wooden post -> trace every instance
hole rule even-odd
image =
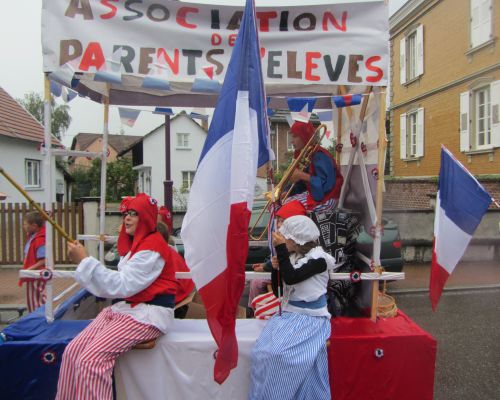
[[[378,174],[376,200],[376,213],[377,221],[375,229],[375,234],[373,251],[375,266],[376,270],[380,268],[380,249],[381,245],[382,223],[383,199],[384,174],[385,166],[385,153],[387,144],[385,120],[385,90],[381,90],[379,94],[380,98],[380,113],[379,128],[378,151]],[[376,321],[378,302],[379,282],[375,280],[372,284],[372,294],[371,317],[372,321]]]
[[[102,239],[105,234],[105,216],[106,204],[107,182],[107,162],[108,146],[109,124],[109,106],[110,84],[106,84],[106,94],[103,98],[104,107],[103,112],[103,135],[101,161],[101,177],[100,188],[101,188],[99,209],[100,213],[99,218],[99,234]],[[99,244],[99,259],[102,264],[104,264],[104,240],[100,239]]]

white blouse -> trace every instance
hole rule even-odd
[[[95,296],[107,298],[125,298],[136,294],[145,289],[155,281],[162,271],[165,262],[159,253],[151,251],[139,251],[130,258],[130,253],[120,259],[117,271],[108,269],[93,257],[87,257],[81,261],[76,270],[75,280]],[[154,326],[164,333],[168,331],[174,316],[174,309],[141,303],[132,308],[131,305],[122,301],[111,306],[113,311],[129,315],[137,321]]]
[[[336,269],[335,259],[318,246],[309,251],[305,256],[297,259],[293,253],[290,260],[294,269],[297,269],[312,259],[324,258],[327,264],[327,270],[321,273],[315,275],[303,281],[293,285],[288,285],[284,284],[284,303],[283,310],[286,311],[322,317],[331,317],[326,306],[318,309],[311,309],[294,306],[288,303],[289,300],[296,301],[302,301],[311,302],[316,300],[321,296],[326,294],[329,277],[329,271]]]

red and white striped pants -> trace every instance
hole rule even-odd
[[[39,279],[34,280],[26,282],[26,295],[28,312],[32,312],[36,309],[44,304],[46,300],[45,289],[46,285],[46,281]]]
[[[131,349],[135,344],[159,337],[163,332],[151,325],[141,323],[135,320],[131,316],[111,311],[111,307],[107,307],[98,315],[94,321],[69,343],[63,354],[58,384],[56,400],[82,400],[87,399],[112,400],[112,373],[115,362],[119,355]]]

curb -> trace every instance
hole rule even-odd
[[[443,293],[447,292],[464,291],[471,291],[489,289],[500,289],[500,284],[487,284],[485,285],[463,286],[459,286],[443,289]],[[429,292],[429,288],[412,288],[408,289],[402,289],[391,291],[386,292],[391,295],[404,294],[423,294]]]

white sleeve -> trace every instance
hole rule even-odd
[[[93,294],[99,297],[114,298],[123,298],[131,296],[141,291],[149,286],[160,274],[164,266],[164,261],[159,253],[150,251],[140,251],[134,255],[124,263],[120,265],[120,271],[111,270],[102,265],[98,260],[92,257],[88,257],[81,261],[77,268],[75,276],[75,280]]]

